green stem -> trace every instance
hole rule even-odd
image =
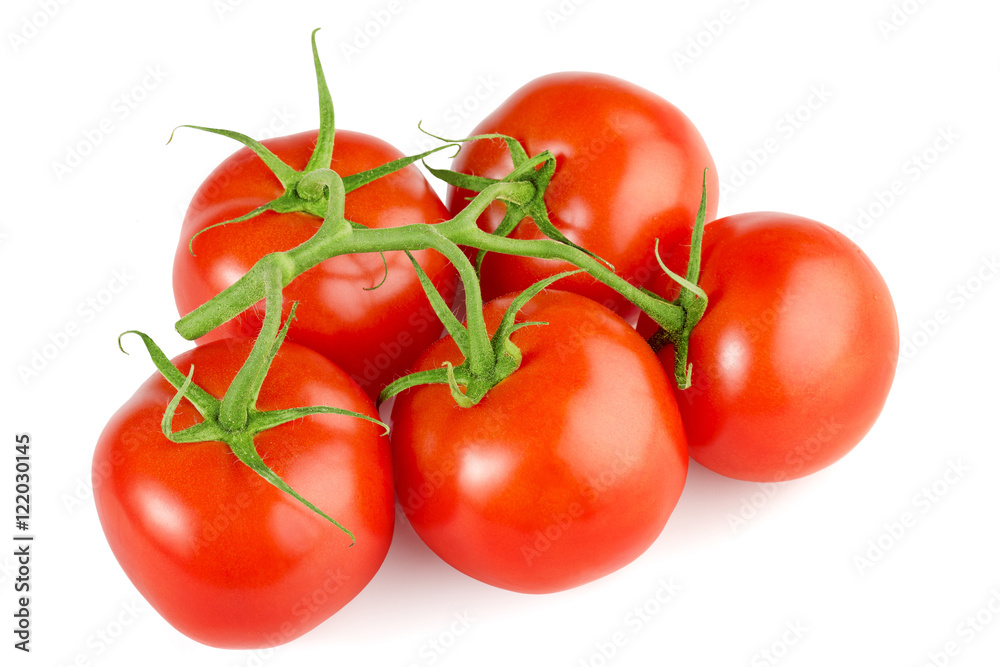
[[[235,434],[231,434],[227,442],[231,450],[239,460],[250,468],[265,480],[280,490],[288,494],[314,512],[333,524],[348,536],[351,541],[351,547],[355,542],[355,536],[350,530],[324,512],[311,502],[302,496],[279,476],[267,466],[255,447],[253,435],[245,432],[240,432]]]
[[[647,342],[656,353],[671,343],[674,347],[674,376],[678,388],[684,390],[690,387],[692,367],[687,361],[691,333],[706,311],[708,302],[707,293],[698,285],[707,205],[707,178],[708,168],[703,171],[702,193],[701,200],[693,229],[686,276],[682,278],[673,273],[660,259],[658,251],[658,242],[655,250],[657,259],[662,269],[681,286],[680,294],[674,303],[684,314],[683,324],[678,330],[662,326]]]
[[[316,233],[320,241],[330,242],[330,240],[350,233],[352,227],[345,217],[346,191],[343,180],[336,172],[328,168],[323,168],[307,173],[297,185],[296,192],[305,199],[310,201],[321,202],[326,198],[326,205],[322,223]]]
[[[267,262],[263,277],[263,283],[266,297],[264,322],[261,330],[247,359],[228,388],[222,400],[218,418],[219,423],[226,431],[235,431],[245,428],[271,359],[275,340],[281,327],[281,321],[283,297],[280,267],[273,262]]]
[[[559,259],[579,267],[596,279],[615,290],[646,313],[663,328],[681,330],[685,319],[683,310],[636,287],[607,267],[604,263],[590,255],[571,246],[548,239],[517,239],[492,235],[476,227],[464,229],[452,238],[458,243],[493,252],[545,259]]]
[[[536,191],[532,184],[524,182],[497,182],[487,187],[476,195],[463,210],[458,213],[455,218],[433,225],[443,235],[453,240],[455,234],[467,229],[476,227],[476,222],[479,217],[493,202],[498,200],[515,204],[524,204],[532,199]]]
[[[300,495],[267,466],[254,446],[254,438],[260,433],[280,425],[315,414],[335,414],[359,418],[381,426],[387,435],[389,427],[370,416],[331,406],[313,406],[267,411],[261,411],[256,408],[257,397],[267,371],[287,333],[291,314],[275,337],[264,330],[221,402],[193,382],[195,367],[191,365],[186,376],[168,359],[150,337],[138,331],[131,332],[141,337],[154,363],[165,379],[178,390],[165,408],[161,421],[162,433],[170,442],[190,444],[209,442],[224,442],[239,459],[269,483],[290,495],[310,509],[338,527],[354,541],[354,536],[350,531]],[[204,420],[180,431],[173,431],[173,419],[180,404],[185,399],[193,403]],[[282,291],[273,289],[278,272],[272,272],[272,278],[267,280],[269,310],[266,316],[270,327],[274,317],[280,318],[281,299],[275,302],[274,295],[280,296]],[[243,416],[241,425],[227,427],[222,424],[220,403],[233,403],[225,408],[229,421],[238,424]]]
[[[672,342],[672,338],[669,331],[661,327],[647,340],[647,344],[650,346],[654,353],[657,353]]]
[[[297,276],[327,259],[344,254],[434,249],[448,257],[455,265],[467,286],[475,279],[475,269],[455,244],[504,253],[546,259],[559,259],[584,269],[588,274],[617,291],[645,312],[664,329],[678,331],[683,330],[685,315],[683,308],[660,299],[630,284],[597,259],[578,249],[550,239],[531,240],[500,237],[480,230],[476,225],[476,219],[494,199],[521,200],[531,197],[532,185],[523,183],[498,183],[487,188],[453,219],[437,224],[418,224],[376,229],[354,228],[337,234],[335,221],[325,220],[315,235],[290,251],[269,255],[282,269],[282,286],[287,285]],[[176,326],[178,333],[188,340],[196,339],[241,313],[264,297],[263,273],[262,259],[246,274],[215,297],[179,320]],[[468,313],[481,313],[481,297],[474,290],[466,289]],[[343,199],[336,203],[340,191],[333,187],[330,194],[332,211],[342,210]],[[481,334],[480,324],[469,322]]]
[[[437,231],[436,226],[427,225],[421,235],[427,237],[429,247],[443,254],[457,270],[465,288],[465,301],[467,322],[470,371],[475,375],[486,373],[493,365],[494,356],[492,352],[491,343],[485,320],[480,284],[474,267],[460,247]]]
[[[449,384],[448,370],[443,367],[428,370],[413,372],[403,376],[394,381],[385,387],[380,394],[378,401],[380,403],[397,394],[408,389],[419,385],[430,384]]]
[[[335,138],[335,120],[334,107],[329,89],[326,82],[316,43],[317,28],[311,33],[311,44],[318,89],[319,108],[320,120],[317,142],[304,171],[307,173],[320,168],[328,168],[331,163]]]
[[[434,248],[454,261],[464,280],[471,280],[475,274],[474,267],[469,272],[457,258],[463,254],[448,237],[467,227],[475,227],[475,219],[496,199],[512,201],[530,198],[534,193],[533,185],[522,183],[498,183],[476,196],[468,207],[451,220],[433,225],[416,224],[380,229],[354,228],[344,219],[343,210],[345,197],[342,180],[333,170],[320,170],[305,177],[299,187],[311,197],[319,196],[326,189],[329,193],[329,203],[326,216],[315,234],[300,245],[287,251],[274,253],[262,259],[232,285],[179,320],[175,328],[185,339],[194,340],[240,314],[264,297],[263,274],[271,269],[264,264],[267,257],[281,267],[282,286],[287,286],[294,278],[327,259],[341,255],[366,252],[411,251]]]

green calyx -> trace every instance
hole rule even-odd
[[[193,382],[195,370],[193,364],[186,375],[175,366],[148,335],[137,331],[128,331],[141,338],[154,364],[163,376],[177,391],[165,410],[161,423],[162,432],[167,439],[175,443],[224,442],[236,457],[266,481],[295,499],[336,526],[350,538],[352,546],[355,540],[352,532],[298,493],[266,465],[254,446],[254,438],[259,434],[283,424],[315,414],[337,414],[361,418],[381,426],[388,434],[388,427],[380,421],[356,412],[328,406],[313,406],[263,411],[256,409],[257,399],[268,370],[283,342],[296,307],[293,303],[288,319],[281,325],[282,285],[279,266],[272,264],[273,270],[265,275],[266,309],[263,327],[247,359],[231,383],[222,399],[216,398]],[[179,431],[173,431],[173,420],[181,401],[187,399],[203,417],[201,422]]]
[[[530,218],[542,234],[548,238],[571,247],[601,261],[613,271],[614,267],[585,248],[572,242],[551,222],[544,199],[545,193],[556,170],[556,158],[550,151],[544,151],[534,156],[529,156],[522,145],[515,138],[501,134],[488,134],[476,135],[465,139],[451,140],[427,133],[431,136],[450,145],[471,141],[500,139],[505,143],[513,164],[513,170],[501,179],[495,179],[425,166],[434,176],[453,186],[474,192],[481,193],[497,183],[507,183],[520,182],[532,185],[534,189],[533,197],[521,203],[505,202],[504,218],[493,234],[498,237],[507,238],[524,218]],[[475,268],[479,273],[487,250],[481,248],[476,257]]]
[[[493,387],[512,374],[521,366],[522,354],[511,338],[512,334],[523,327],[548,324],[534,321],[516,323],[515,318],[520,309],[534,296],[558,280],[582,271],[563,272],[537,282],[513,299],[492,336],[487,335],[480,308],[478,316],[470,315],[468,328],[462,325],[416,261],[408,253],[431,305],[465,359],[457,367],[448,361],[440,368],[417,372],[401,377],[386,387],[379,396],[380,403],[405,390],[416,386],[430,384],[447,384],[457,405],[467,408],[478,404]],[[466,284],[466,291],[479,290],[478,281]],[[478,320],[481,326],[477,327],[472,324]]]
[[[446,256],[458,269],[467,287],[476,277],[474,267],[471,274],[464,273],[464,256],[457,244],[485,251],[563,261],[573,264],[620,293],[668,331],[679,331],[684,324],[685,314],[682,308],[631,284],[616,274],[608,264],[571,244],[553,238],[519,239],[485,232],[476,225],[477,219],[493,201],[503,201],[509,210],[522,210],[541,200],[538,186],[532,182],[516,179],[503,179],[485,184],[465,208],[452,219],[433,224],[425,223],[378,229],[371,229],[344,219],[344,210],[347,182],[330,169],[317,169],[302,180],[299,190],[327,204],[322,223],[314,235],[295,248],[265,256],[250,271],[217,295],[180,319],[175,326],[179,334],[189,340],[196,339],[238,315],[264,297],[263,274],[272,262],[281,266],[283,285],[324,260],[344,254],[370,252],[437,250]],[[543,154],[532,159],[531,164],[540,164],[549,158]],[[472,313],[483,304],[467,303],[467,312]],[[476,296],[467,289],[467,299]]]
[[[689,334],[706,310],[707,296],[697,285],[706,205],[705,180],[686,277],[675,276],[660,260],[662,268],[683,286],[673,302],[626,282],[609,263],[569,240],[551,221],[543,199],[558,166],[548,150],[531,157],[514,138],[493,134],[452,141],[418,155],[401,158],[344,178],[331,169],[335,131],[334,105],[320,63],[314,30],[311,41],[319,97],[320,121],[316,144],[304,170],[293,169],[259,141],[235,131],[184,125],[237,140],[258,156],[280,182],[284,191],[278,198],[221,225],[247,220],[265,212],[304,212],[323,220],[312,237],[292,249],[263,256],[242,278],[176,322],[177,331],[189,341],[201,337],[264,299],[266,307],[262,329],[246,360],[221,398],[211,395],[196,383],[194,365],[182,373],[146,333],[129,331],[141,338],[157,369],[177,391],[165,408],[160,429],[172,443],[222,442],[257,475],[342,530],[354,544],[354,534],[301,495],[269,468],[255,448],[255,437],[269,429],[316,414],[335,414],[362,418],[389,430],[381,420],[332,406],[310,406],[261,411],[256,404],[266,376],[288,332],[297,304],[282,323],[283,288],[304,272],[330,258],[355,253],[382,253],[385,268],[385,252],[406,251],[432,306],[464,358],[461,362],[400,377],[381,392],[380,402],[419,384],[445,384],[458,406],[473,407],[522,365],[522,353],[512,336],[523,327],[547,324],[533,321],[516,322],[516,314],[533,297],[558,280],[582,271],[612,288],[649,315],[661,328],[648,342],[655,350],[672,343],[676,351],[675,377],[681,389],[690,385],[690,367],[686,362]],[[459,146],[464,141],[499,139],[507,145],[514,167],[503,179],[490,179],[427,167],[431,173],[449,184],[476,193],[465,208],[449,221],[372,229],[345,219],[346,194],[447,148]],[[478,274],[487,251],[562,261],[580,268],[540,280],[513,299],[491,336],[486,325]],[[463,326],[411,253],[420,250],[436,250],[455,266],[464,285],[467,322]],[[478,228],[477,218],[496,200],[505,203],[505,216],[493,234]],[[201,414],[201,422],[175,432],[174,417],[185,399]],[[537,239],[510,238],[512,231],[529,217],[545,237]],[[474,265],[461,246],[479,250]]]
[[[189,341],[199,338],[266,298],[267,276],[282,288],[309,269],[330,258],[355,253],[382,253],[433,249],[446,257],[457,269],[465,287],[467,326],[456,337],[466,359],[459,366],[428,371],[430,381],[448,383],[459,402],[478,401],[486,391],[518,366],[519,354],[506,336],[498,339],[487,336],[477,275],[485,253],[492,252],[568,262],[621,294],[651,317],[661,329],[649,342],[656,348],[672,342],[677,350],[678,385],[685,387],[690,382],[686,359],[687,338],[705,308],[704,293],[697,289],[697,258],[692,262],[681,297],[672,302],[628,282],[609,263],[571,242],[551,221],[543,199],[557,168],[554,156],[546,150],[532,157],[515,138],[494,133],[454,141],[435,137],[445,144],[419,155],[401,158],[362,173],[342,178],[328,167],[333,146],[334,120],[332,100],[323,75],[313,31],[312,46],[319,93],[321,125],[316,147],[305,170],[297,172],[252,139],[223,131],[218,132],[238,139],[254,151],[286,187],[283,196],[237,220],[245,219],[265,210],[300,210],[323,218],[314,235],[293,249],[264,256],[243,277],[177,321],[176,330]],[[345,219],[345,198],[349,192],[440,150],[473,140],[503,141],[512,158],[513,170],[503,178],[493,179],[429,168],[432,174],[451,184],[475,192],[466,207],[450,220],[375,229]],[[506,212],[502,223],[493,234],[478,228],[476,219],[496,200],[504,203]],[[523,219],[530,218],[544,236],[536,239],[511,238],[510,234]],[[446,304],[438,313],[454,336],[457,330]],[[475,266],[466,257],[461,246],[478,249]],[[699,216],[703,223],[705,208],[705,183]],[[427,277],[416,267],[427,292]],[[391,390],[400,392],[402,385],[394,383]],[[701,240],[692,246],[693,258]]]
[[[662,260],[659,254],[659,244],[657,239],[655,251],[657,261],[664,272],[681,286],[680,294],[672,303],[684,311],[683,325],[678,329],[669,329],[662,327],[647,340],[655,352],[670,344],[674,346],[674,370],[675,380],[679,389],[683,390],[690,387],[692,367],[687,361],[690,335],[706,311],[708,303],[707,293],[697,285],[700,273],[701,252],[707,205],[707,167],[703,173],[702,195],[692,234],[689,257],[686,276],[682,277],[669,269]]]
[[[217,223],[199,231],[189,240],[189,251],[195,255],[194,242],[197,237],[217,227],[249,220],[266,211],[273,211],[278,213],[303,212],[323,219],[329,203],[322,193],[318,194],[310,188],[309,175],[321,170],[329,170],[333,154],[335,137],[335,118],[333,102],[324,74],[316,43],[316,30],[312,31],[311,42],[318,92],[320,121],[316,144],[304,169],[300,171],[291,167],[260,142],[244,134],[229,130],[193,125],[182,125],[178,126],[221,135],[238,141],[260,158],[284,188],[283,194],[271,201],[258,207],[239,217]],[[400,170],[435,153],[456,145],[446,144],[416,155],[400,158],[366,171],[360,172],[343,178],[343,187],[346,194],[382,177]],[[168,143],[174,139],[172,132]]]

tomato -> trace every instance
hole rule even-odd
[[[693,459],[716,472],[739,479],[768,482],[802,477],[828,466],[851,450],[871,428],[885,403],[894,375],[899,347],[897,320],[890,292],[875,266],[854,243],[838,232],[818,222],[793,215],[762,212],[735,215],[709,223],[705,228],[700,284],[708,296],[707,311],[691,334],[688,361],[693,364],[692,387],[676,393]],[[676,292],[665,275],[652,285],[653,290],[671,298]],[[665,368],[673,368],[673,352],[669,346],[659,353]],[[656,328],[646,317],[639,320],[639,333],[650,335]]]
[[[286,303],[301,302],[287,338],[318,351],[342,367],[374,398],[387,383],[410,367],[419,352],[440,336],[442,327],[429,306],[411,264],[403,252],[387,252],[388,277],[378,289],[364,290],[378,285],[386,274],[380,254],[361,254],[331,258],[298,277],[285,289]],[[186,214],[174,262],[174,291],[179,312],[184,316],[243,276],[258,259],[271,252],[291,249],[311,237],[321,220],[305,213],[265,213],[246,221],[218,227],[196,237],[191,255],[188,242],[200,230],[244,214],[284,193],[280,182],[249,149],[242,149],[224,161],[200,186]],[[348,193],[346,200],[346,219],[374,229],[416,223],[433,223],[449,217],[446,208],[414,165]],[[403,156],[397,150],[377,138],[355,132],[337,131],[331,168],[344,177]],[[315,130],[262,142],[292,168],[303,170],[310,156],[318,134]],[[456,271],[440,254],[430,250],[412,253],[447,300],[453,297],[457,284]],[[261,329],[263,306],[251,309],[200,339],[199,343],[237,335],[252,337]]]
[[[718,198],[718,181],[712,158],[698,130],[681,111],[657,95],[625,81],[603,74],[568,72],[543,76],[522,87],[477,126],[472,134],[503,133],[520,141],[530,156],[549,149],[557,159],[557,170],[544,195],[551,222],[568,238],[611,263],[619,274],[634,284],[642,285],[659,272],[653,255],[654,239],[659,236],[664,254],[676,244],[686,242],[700,202],[704,169],[709,167],[707,219],[715,218]],[[485,299],[524,289],[543,278],[574,267],[563,262],[488,253],[481,272]],[[503,178],[513,167],[504,142],[482,140],[465,144],[453,163],[452,170],[485,177]],[[560,281],[560,288],[585,295],[624,315],[633,307],[616,292],[584,274]],[[505,210],[495,203],[478,220],[480,227],[492,233],[499,226]],[[471,192],[450,187],[448,202],[453,216],[463,209]],[[542,233],[526,218],[510,236],[516,238],[543,238]]]
[[[471,408],[457,407],[446,385],[422,385],[396,396],[392,441],[397,497],[418,535],[437,554],[460,571],[489,584],[518,592],[542,593],[568,589],[599,578],[633,561],[658,537],[678,499],[687,473],[686,443],[680,419],[664,373],[652,351],[625,321],[598,303],[568,292],[543,291],[523,307],[517,321],[544,321],[548,325],[524,327],[511,337],[523,354],[522,365]],[[450,336],[432,345],[418,360],[415,370],[438,368],[446,361],[458,365],[463,357]],[[490,301],[485,308],[487,325],[494,331],[512,296]]]
[[[180,632],[202,643],[225,648],[256,648],[286,643],[315,627],[356,596],[379,569],[388,549],[395,523],[389,442],[379,426],[356,417],[326,414],[302,418],[256,435],[256,447],[271,469],[299,493],[353,532],[356,543],[332,524],[243,465],[224,443],[173,444],[163,436],[160,424],[165,408],[177,391],[158,374],[150,378],[112,418],[101,435],[93,459],[93,484],[97,511],[109,545],[126,574],[152,607]],[[372,400],[339,368],[314,351],[286,342],[278,353],[258,397],[259,410],[330,404],[377,418]],[[195,383],[220,399],[251,349],[250,339],[227,339],[200,346],[173,360],[185,375],[193,364]],[[202,420],[186,399],[175,414],[175,432]]]

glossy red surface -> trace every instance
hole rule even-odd
[[[284,290],[286,314],[292,301],[300,302],[287,338],[316,350],[342,367],[373,397],[395,377],[404,373],[422,349],[440,336],[442,326],[430,308],[415,272],[403,252],[387,252],[388,276],[379,289],[365,290],[382,282],[385,272],[382,259],[377,252],[329,258],[297,278]],[[191,202],[181,232],[174,263],[174,291],[180,315],[186,314],[236,281],[267,253],[292,249],[312,236],[322,221],[304,213],[265,213],[246,221],[218,227],[198,236],[193,245],[194,255],[187,250],[190,239],[201,229],[244,214],[284,193],[280,183],[249,149],[242,149],[223,162],[204,182]],[[411,166],[348,193],[345,209],[346,219],[373,228],[437,222],[449,218],[448,211],[415,166]],[[338,131],[331,168],[343,177],[372,168],[403,156],[396,149],[376,138],[356,132]],[[312,131],[262,142],[295,170],[306,167],[318,134]],[[455,269],[439,254],[429,250],[412,253],[448,301],[452,298],[458,285]],[[263,302],[203,337],[199,343],[231,336],[255,336],[260,329],[264,311]]]
[[[101,435],[93,458],[93,485],[97,511],[111,550],[136,588],[162,617],[190,638],[212,646],[230,648],[266,647],[288,642],[315,627],[353,598],[374,576],[389,549],[394,521],[389,442],[378,425],[352,416],[316,415],[291,422],[256,436],[256,448],[266,462],[287,484],[356,534],[354,547],[347,535],[242,464],[224,443],[173,444],[162,435],[160,424],[164,410],[176,391],[158,374],[150,378],[112,418]],[[257,402],[261,410],[328,404],[377,417],[371,399],[338,368],[314,351],[286,342],[274,361]],[[220,398],[250,350],[250,340],[228,339],[197,347],[173,360],[184,374],[193,363],[195,383]],[[173,422],[175,432],[202,420],[188,401],[182,401]]]
[[[700,283],[708,297],[708,309],[691,336],[688,361],[693,364],[692,388],[675,392],[688,436],[692,458],[718,473],[745,480],[772,481],[800,477],[822,469],[843,456],[863,438],[881,412],[894,376],[899,344],[896,315],[888,288],[874,265],[855,244],[836,230],[809,219],[781,213],[745,213],[721,219],[706,225]],[[673,297],[677,289],[665,275],[651,286],[654,291]],[[639,332],[649,336],[656,328],[645,316],[639,321]],[[669,346],[659,353],[665,366],[673,369],[673,351]]]
[[[404,392],[396,398],[392,436],[397,496],[413,527],[432,550],[457,569],[486,583],[521,592],[543,593],[567,589],[596,579],[633,561],[657,538],[675,505],[685,482],[688,461],[684,434],[674,400],[657,358],[634,330],[613,313],[583,296],[545,290],[523,308],[517,320],[545,321],[548,325],[522,328],[512,338],[524,354],[521,367],[472,408],[458,408],[444,385],[427,385]],[[432,346],[419,360],[416,369],[438,368],[445,360],[458,364],[462,355],[449,337]],[[486,305],[487,324],[494,329],[511,298],[505,296]]]
[[[523,86],[477,126],[472,134],[504,133],[520,141],[530,156],[549,149],[557,159],[557,170],[544,196],[552,223],[571,240],[610,262],[619,274],[635,284],[644,284],[659,272],[653,255],[654,239],[660,238],[663,254],[688,239],[701,198],[703,170],[709,168],[707,219],[715,218],[718,196],[718,179],[712,158],[698,130],[680,110],[655,94],[623,80],[602,74],[567,72],[540,77]],[[489,254],[483,265],[483,295],[488,299],[523,289],[545,277],[573,268],[564,262]],[[497,140],[466,143],[452,165],[455,171],[502,179],[513,167],[504,143]],[[584,274],[561,281],[560,288],[583,294],[625,315],[633,307],[616,292]],[[496,203],[479,218],[479,226],[491,233],[499,226],[505,209]],[[467,190],[449,189],[448,205],[453,215],[466,206]],[[531,220],[524,220],[510,236],[517,238],[543,238]]]

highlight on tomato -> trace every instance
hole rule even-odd
[[[197,347],[168,362],[147,336],[142,336],[161,371],[144,383],[110,420],[99,438],[93,459],[94,500],[105,537],[121,567],[151,607],[179,631],[201,643],[224,648],[264,648],[286,643],[316,627],[355,597],[373,577],[386,556],[393,530],[394,510],[389,443],[370,398],[344,372],[317,352],[289,342],[280,347],[260,387],[250,389],[253,401],[244,430],[224,431],[217,424],[228,390],[251,355],[252,339],[222,339]]]
[[[500,133],[520,141],[529,156],[547,150],[555,155],[556,166],[544,194],[544,202],[532,208],[528,219],[505,216],[509,209],[497,202],[478,218],[483,230],[517,238],[544,238],[537,225],[548,221],[569,240],[613,265],[617,273],[633,284],[643,285],[658,273],[652,245],[658,237],[664,253],[689,239],[699,202],[704,170],[709,168],[707,219],[715,218],[718,199],[718,181],[711,154],[696,127],[677,107],[650,91],[610,75],[584,72],[562,72],[539,77],[516,91],[474,129],[473,134]],[[491,299],[510,292],[520,291],[543,278],[574,267],[566,263],[489,252],[482,260],[483,298]],[[501,179],[510,172],[514,162],[501,140],[467,142],[452,163],[452,169],[478,179],[480,188],[492,179]],[[634,309],[619,293],[584,274],[561,283],[559,288],[585,295],[624,315]],[[453,216],[466,206],[474,185],[468,182],[448,188],[448,206]]]
[[[179,334],[199,345],[170,361],[150,337],[136,331],[158,370],[111,419],[98,440],[92,467],[96,508],[111,550],[136,588],[169,623],[194,640],[221,648],[260,648],[282,644],[310,631],[358,595],[380,568],[391,542],[396,498],[423,543],[454,568],[489,585],[525,593],[550,593],[584,585],[632,563],[656,541],[682,493],[690,456],[711,470],[737,479],[771,482],[811,475],[842,457],[866,435],[881,411],[893,381],[899,344],[895,310],[885,281],[858,246],[820,222],[782,213],[745,213],[714,221],[719,187],[710,153],[694,125],[667,101],[633,84],[602,74],[569,72],[539,77],[516,92],[476,128],[475,135],[408,158],[374,136],[335,130],[332,103],[312,35],[320,112],[320,129],[261,142],[233,131],[198,127],[244,144],[205,180],[188,209],[173,265]],[[462,144],[450,170],[427,169],[450,186],[447,209],[412,164],[436,151]],[[392,434],[380,420],[373,399],[394,398]],[[451,310],[461,277],[466,324]],[[622,318],[641,308],[637,332]]]
[[[258,260],[270,253],[291,250],[314,235],[326,213],[327,195],[301,191],[299,186],[310,173],[331,168],[343,178],[346,195],[344,214],[351,223],[370,229],[439,222],[449,217],[446,207],[413,163],[428,153],[408,158],[385,141],[363,133],[335,129],[333,106],[313,37],[313,55],[320,97],[320,129],[258,142],[237,132],[200,127],[195,128],[238,140],[246,146],[226,159],[207,177],[192,198],[182,226],[174,260],[173,285],[178,312],[186,316],[244,276]],[[373,252],[331,257],[301,275],[286,287],[287,302],[300,302],[299,316],[289,329],[289,339],[318,351],[341,367],[374,398],[382,388],[411,365],[420,351],[441,335],[441,324],[427,308],[421,287],[407,257],[402,252]],[[449,298],[453,297],[458,283],[454,267],[435,251],[423,249],[412,252],[437,288]],[[253,307],[197,339],[201,343],[232,336],[254,337],[260,329],[264,308]]]
[[[406,256],[398,252],[358,254],[331,258],[295,279],[286,289],[286,297],[303,305],[289,332],[290,340],[319,351],[339,365],[373,396],[410,366],[420,351],[441,335],[441,325],[426,308],[423,293]],[[308,213],[264,211],[250,220],[209,228],[242,215],[282,195],[283,188],[264,163],[245,147],[219,165],[196,192],[182,226],[174,264],[174,288],[179,314],[187,314],[236,281],[267,253],[291,249],[311,237],[321,220]],[[447,210],[419,171],[413,165],[347,194],[346,215],[350,221],[372,228],[436,222],[448,218]],[[345,177],[403,157],[401,153],[383,141],[365,134],[338,130],[332,157],[327,165]],[[316,130],[262,142],[292,168],[303,170],[318,139]],[[413,253],[437,286],[453,296],[458,282],[451,264],[432,250]],[[253,337],[260,330],[261,309],[251,309],[200,339],[199,343],[236,335]]]
[[[896,314],[887,285],[870,259],[848,237],[814,220],[782,213],[762,212],[737,214],[708,223],[704,230],[699,284],[707,297],[707,309],[691,334],[687,353],[691,368],[691,388],[675,391],[693,459],[712,470],[737,479],[767,482],[798,478],[822,469],[847,454],[870,430],[886,401],[895,372],[899,343]],[[649,287],[668,298],[677,293],[676,283],[665,274]],[[673,368],[673,348],[667,345],[658,352],[665,368]],[[640,318],[638,330],[647,337],[657,328],[646,318]]]
[[[461,572],[497,587],[528,593],[549,593],[582,585],[623,567],[644,552],[660,534],[683,489],[688,463],[685,435],[665,373],[648,345],[624,320],[596,302],[569,292],[547,289],[521,307],[516,320],[522,325],[509,338],[522,354],[519,367],[471,407],[459,407],[447,384],[429,384],[406,389],[395,398],[391,433],[397,497],[418,535],[435,553]],[[464,361],[451,335],[433,344],[418,360],[414,370],[429,371]],[[492,332],[515,297],[506,296],[485,304],[485,318]]]

